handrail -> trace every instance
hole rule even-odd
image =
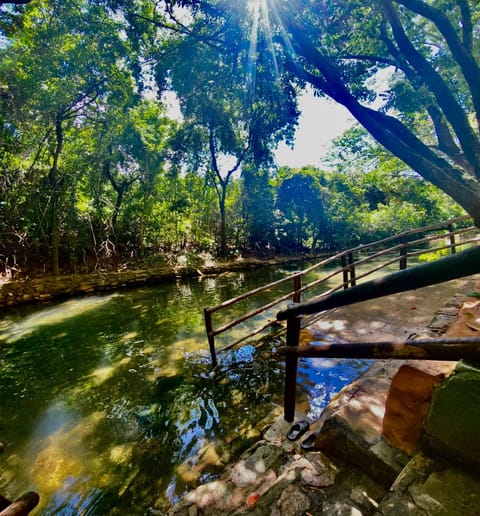
[[[471,220],[471,216],[465,216],[452,219],[445,222],[406,231],[371,243],[363,244],[351,249],[346,250],[324,259],[305,269],[225,301],[215,306],[204,308],[205,326],[213,365],[217,364],[215,344],[215,337],[277,305],[290,299],[295,303],[299,303],[303,295],[309,290],[314,296],[313,288],[321,286],[336,276],[342,274],[342,282],[322,294],[324,296],[338,290],[354,287],[358,281],[398,261],[400,269],[406,268],[409,258],[425,253],[449,249],[452,254],[457,253],[457,247],[480,241],[477,237],[466,240],[455,239],[456,237],[478,229],[474,224],[454,230],[454,225]],[[212,315],[234,305],[268,290],[274,291],[279,286],[290,282],[294,285],[288,293],[275,296],[274,300],[239,317],[215,327]],[[307,274],[325,267],[340,260],[340,267],[330,272],[306,285],[302,285],[302,280]],[[357,276],[356,267],[393,253],[398,253],[395,257],[374,266],[367,271]],[[222,350],[229,349],[251,337],[260,333],[258,329],[225,346]],[[448,237],[448,243],[444,245],[418,250],[418,246],[429,244],[436,240],[443,240]],[[424,235],[428,232],[437,230],[447,231],[409,240],[412,235]],[[374,252],[355,261],[355,255],[363,254],[370,249]],[[263,325],[262,330],[271,327],[276,321]],[[391,242],[398,242],[389,248],[384,247]],[[375,247],[381,250],[374,251]]]
[[[436,261],[393,273],[381,278],[369,281],[340,292],[336,292],[326,296],[319,296],[307,302],[295,304],[277,314],[278,321],[287,320],[287,335],[286,339],[284,416],[287,421],[293,421],[295,408],[297,365],[299,356],[324,357],[340,356],[346,358],[408,358],[450,360],[475,357],[480,360],[480,348],[471,347],[465,348],[459,346],[448,349],[443,347],[449,342],[440,342],[440,348],[430,347],[420,341],[412,341],[399,347],[390,343],[381,350],[377,343],[354,343],[342,344],[299,350],[300,322],[302,316],[313,314],[327,310],[418,288],[471,275],[480,272],[480,245],[471,248]],[[425,349],[410,347],[416,346],[415,342],[419,345],[425,345]],[[462,342],[459,338],[455,342]],[[476,343],[480,344],[478,338]]]
[[[480,356],[480,337],[457,337],[455,338],[424,339],[393,341],[365,342],[339,342],[324,344],[309,344],[295,347],[291,346],[283,348],[280,352],[283,356],[292,354],[298,357],[319,358],[391,359],[428,360],[439,360],[454,361],[460,358],[472,360],[478,360]]]
[[[295,304],[277,314],[277,319],[281,321],[330,309],[372,299],[451,280],[470,275],[480,272],[480,246],[475,246],[460,253],[448,256],[436,261],[416,266],[406,270],[402,270],[351,288],[347,291],[337,292],[327,296],[319,296],[307,302]]]
[[[303,271],[299,273],[295,273],[291,276],[284,278],[255,289],[223,302],[213,307],[208,307],[204,308],[210,313],[213,313],[221,309],[231,306],[231,305],[243,300],[256,294],[263,292],[290,280],[292,276],[301,275]]]
[[[430,339],[393,342],[367,342],[331,343],[326,345],[286,346],[280,353],[285,356],[285,384],[284,407],[284,419],[290,422],[294,421],[296,388],[297,362],[299,357],[319,358],[392,359],[451,361],[456,361],[464,359],[471,360],[480,360],[480,337],[461,337],[449,339]],[[296,321],[287,327],[287,345],[289,339],[295,331]]]

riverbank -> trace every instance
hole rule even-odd
[[[205,276],[247,270],[252,268],[263,267],[292,263],[298,263],[322,259],[324,255],[312,256],[281,257],[273,259],[238,258],[234,261],[208,261],[197,267],[185,265],[180,265],[173,267],[160,267],[148,269],[96,272],[89,274],[77,274],[41,277],[32,279],[11,280],[0,282],[0,307],[39,303],[76,296],[129,288],[133,288],[156,284],[181,278]]]
[[[320,419],[311,423],[310,431],[315,431],[314,447],[306,451],[301,448],[302,438],[291,442],[286,436],[291,426],[280,417],[254,446],[245,452],[237,463],[229,465],[220,479],[201,486],[188,494],[169,514],[191,516],[202,514],[231,515],[247,514],[288,516],[339,515],[345,514],[387,516],[402,514],[458,516],[480,512],[480,478],[472,470],[446,458],[442,450],[427,454],[426,442],[421,443],[421,434],[427,442],[429,427],[424,431],[426,416],[435,390],[452,372],[457,364],[420,361],[414,362],[393,360],[377,362],[355,382],[342,390],[324,411]],[[439,302],[439,291],[431,287],[375,301],[368,307],[362,303],[357,316],[346,307],[314,326],[313,335],[336,328],[338,338],[342,332],[351,336],[355,334],[381,341],[392,331],[396,333],[400,327],[413,338],[478,336],[478,331],[472,328],[472,313],[480,313],[480,300],[465,297],[465,292],[480,288],[478,279],[449,283],[458,294],[445,296],[449,301],[436,311],[434,317],[421,331],[410,333],[425,314],[417,316],[426,304]],[[309,418],[301,401],[297,405],[296,419]],[[395,307],[410,311],[410,316],[402,323]]]

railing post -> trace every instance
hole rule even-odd
[[[204,315],[206,331],[211,355],[212,364],[213,368],[217,366],[217,360],[215,348],[215,342],[214,337],[212,334],[213,330],[212,321],[212,315],[208,308],[204,308]]]
[[[300,303],[301,301],[301,293],[300,291],[302,287],[302,275],[297,273],[294,277],[294,289],[293,302],[296,303]]]
[[[400,248],[400,253],[399,266],[400,270],[403,270],[407,268],[407,260],[408,246],[408,242],[406,238],[402,238],[402,245]]]
[[[456,249],[455,234],[454,236],[453,231],[454,229],[452,223],[448,225],[449,234],[451,249],[451,254],[455,254],[456,253]]]
[[[356,274],[354,262],[354,257],[352,252],[351,251],[348,255],[348,263],[350,267],[350,283],[351,287],[356,286]]]
[[[341,255],[341,264],[343,271],[343,288],[347,290],[349,283],[349,273],[348,268],[347,259],[345,255]]]
[[[293,422],[295,415],[296,394],[297,382],[297,373],[298,357],[294,352],[286,356],[285,363],[285,380],[284,403],[284,419],[289,422]],[[299,316],[287,319],[286,347],[298,346],[299,342],[301,317]]]

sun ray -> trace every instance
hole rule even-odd
[[[265,35],[267,42],[267,47],[271,55],[274,64],[275,76],[279,78],[279,68],[276,54],[273,42],[273,36],[272,25],[271,25],[269,4],[268,0],[260,0],[261,17],[264,27]],[[273,6],[271,10],[274,10]]]
[[[255,95],[256,73],[256,65],[258,48],[258,37],[259,25],[260,9],[258,1],[255,0],[254,2],[250,2],[248,6],[251,12],[252,20],[252,25],[250,33],[249,47],[247,67],[247,72],[250,82],[249,89],[253,96]]]
[[[256,77],[256,68],[258,60],[259,44],[261,37],[265,43],[265,47],[270,56],[276,77],[280,77],[280,68],[277,50],[275,47],[275,37],[279,37],[290,58],[295,57],[295,52],[290,39],[289,35],[282,17],[284,13],[280,11],[279,7],[275,0],[248,0],[247,7],[251,20],[251,24],[247,70],[250,78],[250,82],[249,86],[254,89]]]

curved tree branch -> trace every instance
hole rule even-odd
[[[443,190],[468,210],[478,223],[480,223],[480,206],[478,202],[480,195],[480,184],[471,176],[467,177],[464,172],[436,154],[397,119],[391,116],[360,104],[356,97],[348,90],[335,68],[324,55],[319,52],[301,29],[292,26],[293,37],[292,42],[297,53],[317,69],[321,76],[314,75],[304,70],[300,76],[301,80],[306,80],[333,99],[346,107],[377,141],[426,179]]]
[[[423,16],[433,22],[445,39],[454,59],[460,67],[470,89],[479,127],[480,127],[480,69],[472,53],[473,43],[471,13],[467,2],[463,0],[459,0],[460,7],[462,15],[463,31],[463,41],[459,38],[455,29],[449,19],[443,11],[428,4],[420,0],[394,0],[399,4],[403,5],[412,11]]]
[[[468,52],[471,54],[473,53],[473,27],[470,8],[467,0],[457,0],[458,5],[459,5],[462,17],[462,25],[463,43]]]
[[[439,149],[451,159],[471,174],[473,174],[472,167],[464,157],[452,136],[448,125],[444,122],[444,117],[440,109],[432,104],[425,107],[434,125]],[[400,65],[399,67],[404,73],[413,88],[418,89],[425,84],[422,77],[412,68],[408,64],[405,60],[403,55],[388,36],[384,21],[381,28],[382,38],[389,52]]]
[[[466,157],[472,165],[476,177],[480,179],[480,143],[469,123],[467,116],[442,78],[429,62],[417,51],[407,36],[404,31],[397,13],[393,7],[392,0],[382,0],[385,14],[392,28],[393,33],[400,50],[404,53],[407,60],[414,69],[419,73],[421,72],[425,82],[429,87],[450,124],[451,124],[458,138],[463,151]],[[417,0],[410,0],[416,3]]]
[[[438,149],[469,173],[473,175],[473,171],[471,166],[460,151],[456,143],[453,138],[449,128],[444,119],[442,112],[434,105],[429,105],[427,110],[434,125],[438,143]]]

